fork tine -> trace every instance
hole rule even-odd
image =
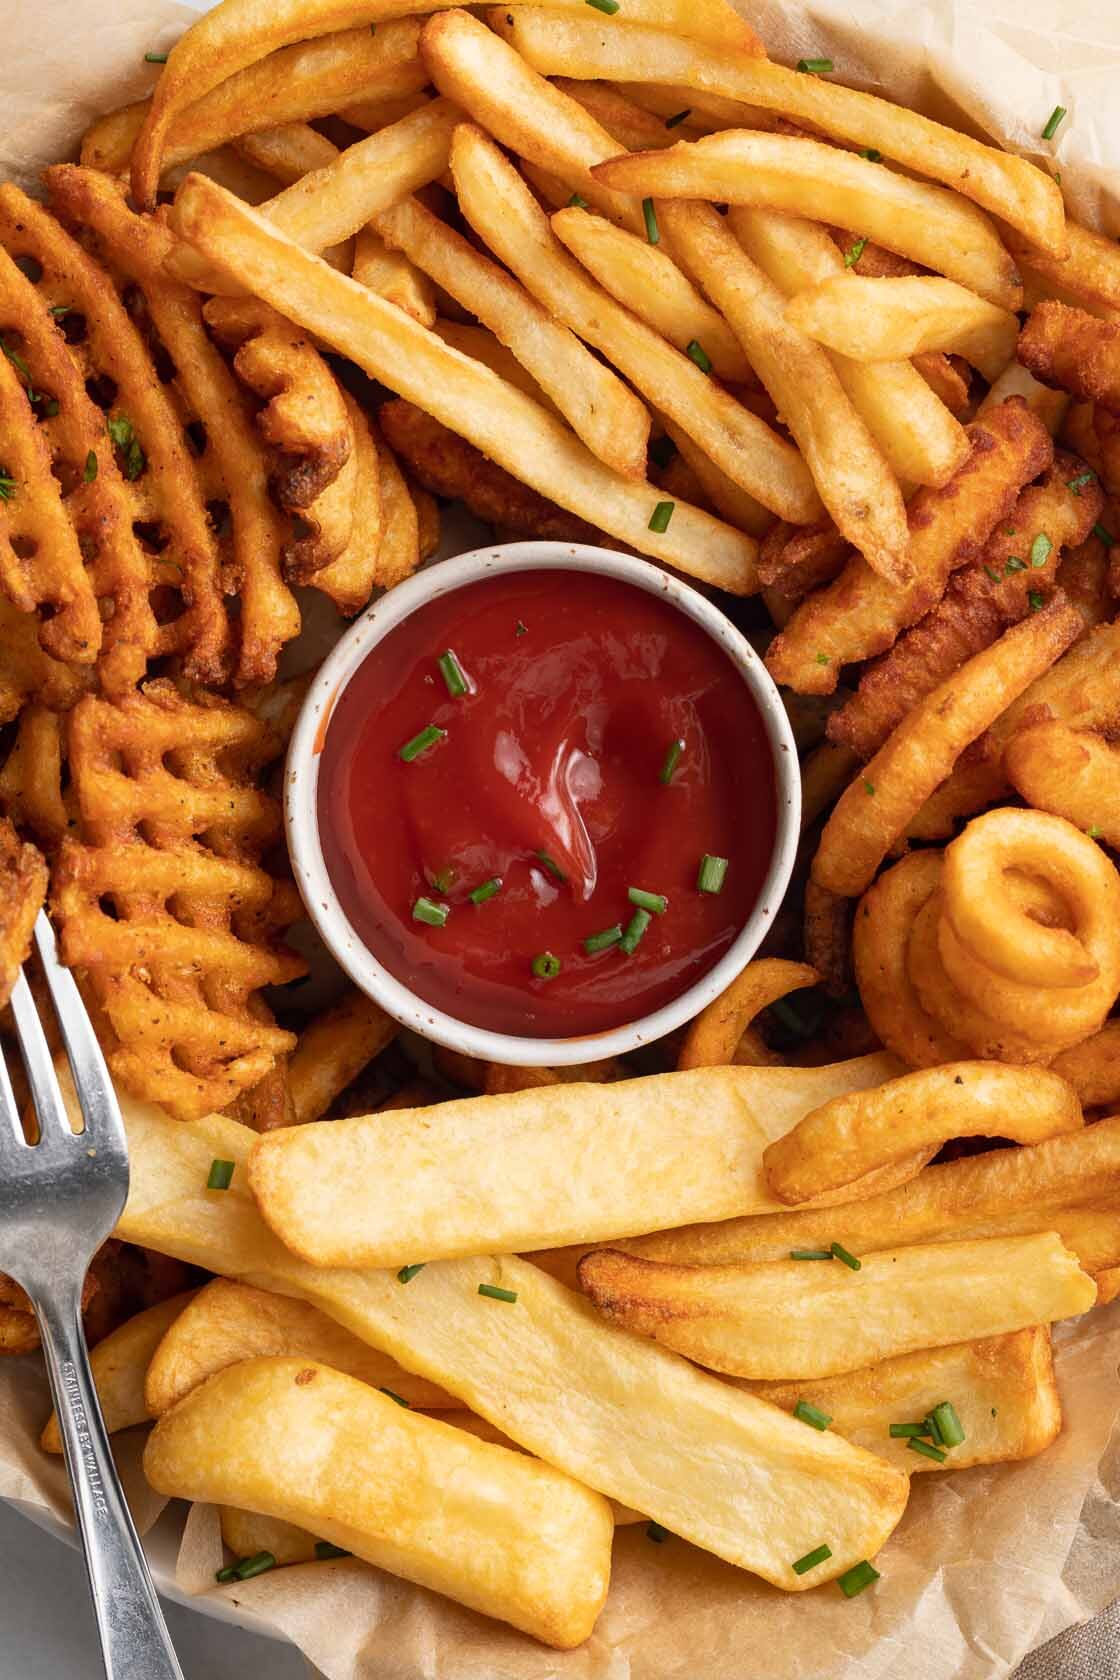
[[[40,1145],[63,1134],[72,1135],[72,1129],[55,1072],[50,1051],[25,973],[21,972],[12,990],[10,1002],[34,1106],[39,1123]]]
[[[16,1101],[2,1050],[0,1048],[0,1152],[8,1143],[14,1143],[19,1147],[28,1147],[21,1122]]]
[[[84,1121],[86,1134],[103,1143],[115,1138],[123,1147],[125,1140],[124,1127],[112,1082],[99,1044],[73,976],[60,960],[54,931],[45,913],[41,911],[36,919],[34,935],[44,975],[59,1023]]]

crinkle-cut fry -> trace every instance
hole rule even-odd
[[[1068,251],[1066,255],[1044,251],[1024,237],[1016,225],[1009,225],[1004,232],[1005,241],[1013,257],[1025,268],[1050,283],[1051,288],[1069,294],[1089,305],[1120,312],[1120,257],[1115,240],[1067,219],[1065,229]]]
[[[747,255],[727,225],[710,205],[665,201],[657,211],[684,266],[705,290],[735,331],[759,377],[798,444],[821,500],[841,531],[863,553],[876,573],[900,583],[911,576],[906,513],[901,491],[880,448],[855,409],[825,351],[784,321],[784,295]],[[757,487],[748,486],[757,497],[784,517],[790,515]]]
[[[613,1518],[606,1500],[552,1467],[396,1405],[392,1398],[328,1367],[292,1359],[260,1359],[222,1371],[158,1422],[144,1451],[145,1474],[157,1491],[254,1509],[306,1527],[372,1563],[495,1617],[560,1649],[574,1648],[590,1635],[609,1582]]]
[[[424,326],[432,327],[436,320],[436,293],[431,280],[401,252],[392,250],[372,228],[364,228],[356,235],[352,277],[411,315]]]
[[[393,398],[378,411],[382,429],[393,449],[424,488],[442,497],[461,501],[480,519],[521,537],[602,545],[603,533],[520,482],[473,446],[412,403]]]
[[[440,419],[522,480],[634,548],[735,593],[753,588],[754,540],[686,505],[678,504],[668,532],[652,533],[648,524],[658,496],[652,487],[626,480],[608,470],[550,415],[481,366],[458,353],[395,308],[284,239],[269,223],[202,178],[191,176],[180,190],[173,214],[178,230],[208,256],[237,271],[241,280],[288,316]]]
[[[145,1380],[150,1361],[171,1326],[195,1297],[196,1292],[192,1290],[174,1296],[132,1316],[102,1339],[92,1351],[90,1357],[91,1369],[107,1432],[113,1434],[146,1422],[153,1416],[145,1401]],[[52,1412],[39,1438],[42,1451],[60,1455],[62,1448],[56,1413]]]
[[[349,397],[347,403],[356,442],[356,484],[353,533],[346,549],[337,560],[311,574],[309,584],[329,597],[344,615],[352,615],[364,607],[375,587],[388,589],[412,574],[423,560],[418,508],[392,453],[375,425]],[[378,537],[375,544],[367,539],[376,513]]]
[[[817,517],[821,506],[809,469],[795,448],[699,367],[696,362],[610,296],[564,248],[520,176],[500,151],[478,128],[464,124],[456,130],[452,148],[452,169],[463,213],[486,243],[518,276],[538,302],[611,361],[659,411],[678,424],[739,485],[776,512],[792,519]]]
[[[435,1410],[453,1409],[458,1403],[444,1389],[403,1369],[395,1360],[367,1344],[310,1303],[219,1276],[206,1285],[166,1329],[146,1364],[141,1383],[147,1416],[160,1417],[215,1373],[250,1357],[288,1357],[308,1359],[328,1365],[376,1388],[391,1388],[412,1406]]]
[[[998,521],[1007,516],[1020,490],[1052,464],[1054,447],[1046,429],[1019,399],[1013,398],[968,428],[972,453],[946,486],[919,489],[908,508],[913,581],[898,589],[873,572],[861,555],[851,558],[835,581],[808,597],[767,651],[766,664],[775,680],[802,693],[828,694],[835,690],[843,665],[865,660],[890,648],[902,631],[926,615],[942,597],[951,572],[979,557]]]
[[[850,545],[831,521],[814,526],[798,527],[782,522],[772,528],[760,545],[759,558],[759,577],[765,583],[793,603],[837,576],[851,552]]]
[[[807,965],[776,958],[764,958],[750,962],[732,984],[690,1023],[680,1047],[676,1065],[679,1070],[730,1065],[734,1060],[736,1049],[743,1034],[763,1010],[792,991],[817,985],[820,977],[815,969]]]
[[[579,1281],[601,1312],[623,1327],[640,1332],[711,1369],[759,1380],[834,1376],[907,1352],[1011,1332],[1085,1312],[1096,1302],[1096,1285],[1053,1231],[1027,1235],[944,1242],[862,1254],[858,1271],[836,1261],[814,1264],[794,1260],[715,1266],[678,1266],[609,1249],[597,1250],[579,1262]]]
[[[312,1302],[350,1330],[450,1391],[523,1447],[704,1548],[791,1591],[807,1584],[791,1572],[790,1561],[815,1544],[827,1515],[835,1574],[874,1554],[897,1523],[906,1497],[900,1478],[874,1457],[800,1425],[774,1429],[774,1412],[665,1351],[604,1324],[588,1303],[524,1260],[490,1258],[428,1264],[403,1290],[394,1272],[310,1269],[273,1239],[254,1207],[242,1170],[255,1135],[216,1114],[182,1128],[153,1106],[125,1100],[133,1178],[121,1226],[124,1237],[213,1268],[221,1266]],[[216,1155],[238,1164],[230,1190],[218,1198],[203,1189],[209,1164]],[[477,1295],[480,1282],[516,1292],[516,1310]],[[532,1373],[531,1383],[510,1383],[510,1372]],[[625,1455],[615,1449],[620,1433],[629,1445]]]
[[[922,1166],[951,1138],[1004,1136],[1027,1146],[1078,1128],[1084,1124],[1080,1101],[1070,1083],[1044,1068],[1025,1069],[986,1062],[959,1061],[902,1075],[869,1092],[834,1098],[801,1119],[791,1131],[768,1146],[763,1159],[768,1185],[781,1200],[793,1205],[856,1182],[875,1169],[916,1154]]]
[[[731,524],[757,538],[762,539],[775,525],[776,517],[747,491],[734,481],[678,426],[671,421],[665,421],[666,434],[675,445],[678,453],[670,463],[670,469],[677,465],[687,467],[696,483],[696,492],[686,499],[699,499]]]
[[[280,807],[256,786],[257,771],[281,750],[275,735],[248,712],[212,696],[189,702],[164,680],[113,703],[87,696],[68,717],[69,764],[81,820],[78,838],[64,841],[52,886],[64,960],[76,967],[108,1033],[107,1060],[125,1088],[158,1097],[183,1118],[224,1106],[260,1081],[296,1041],[274,1025],[259,988],[299,977],[305,965],[279,943],[279,932],[299,915],[298,897],[289,883],[272,878],[258,860],[280,835]]]
[[[913,1068],[931,1067],[968,1058],[968,1047],[948,1031],[924,1007],[910,979],[907,960],[910,938],[917,916],[940,885],[941,853],[923,850],[911,854],[882,874],[861,900],[856,911],[852,933],[852,959],[858,991],[872,1026],[883,1044]]]
[[[879,361],[872,368],[835,353],[830,358],[846,394],[878,442],[898,479],[911,483],[940,484],[952,476],[968,453],[967,435],[916,368],[901,359]],[[853,278],[833,240],[820,226],[799,217],[739,206],[729,213],[729,223],[743,249],[788,299],[787,312],[807,289],[836,282],[842,286]]]
[[[1030,408],[1042,421],[1052,436],[1059,435],[1071,402],[1067,393],[1056,391],[1036,380],[1018,360],[1011,360],[991,385],[977,409],[977,417],[983,416],[1011,396],[1021,396]]]
[[[21,967],[29,952],[33,926],[45,899],[48,876],[47,866],[40,852],[31,843],[21,841],[11,821],[0,816],[0,1010],[7,1004]]]
[[[1055,385],[1084,400],[1094,401],[1112,410],[1120,409],[1120,324],[1103,321],[1082,310],[1048,299],[1036,304],[1019,336],[1018,360],[1044,384]]]
[[[749,1383],[749,1391],[791,1412],[801,1400],[830,1416],[830,1429],[884,1458],[904,1473],[963,1470],[979,1464],[1009,1462],[1035,1457],[1055,1441],[1062,1424],[1061,1402],[1055,1379],[1049,1325],[1038,1325],[1001,1336],[900,1355],[863,1369],[806,1383]],[[964,1440],[949,1451],[942,1462],[910,1450],[907,1439],[890,1437],[891,1423],[921,1421],[945,1398],[950,1398],[964,1431]],[[1103,1290],[1098,1276],[1098,1305]]]
[[[815,747],[803,761],[801,767],[802,789],[802,834],[806,831],[833,803],[850,781],[859,763],[858,757],[846,747],[827,741]]]
[[[578,336],[540,304],[532,294],[498,264],[430,212],[414,197],[391,207],[376,219],[376,229],[389,246],[402,252],[498,338],[543,389],[556,408],[592,452],[618,472],[638,478],[644,477],[650,417],[639,398],[583,344]]]
[[[854,897],[864,893],[890,848],[935,789],[947,778],[965,747],[978,738],[1036,678],[1048,669],[1083,631],[1081,617],[1058,592],[1049,604],[1005,632],[992,646],[975,655],[910,711],[841,797],[825,827],[812,867],[813,880],[841,896]]]
[[[355,988],[350,988],[343,998],[314,1019],[302,1030],[288,1070],[297,1124],[303,1124],[320,1119],[343,1090],[395,1038],[399,1025],[374,1001]]]
[[[998,377],[1014,354],[1019,332],[1018,317],[953,281],[934,275],[882,280],[851,273],[830,278],[793,298],[787,307],[787,318],[822,344],[861,363],[878,363],[889,359],[939,351],[959,354],[990,381]]]
[[[891,649],[862,672],[856,694],[828,718],[828,739],[845,745],[866,761],[906,715],[941,681],[1026,616],[1053,589],[1062,551],[1086,540],[1099,516],[1103,499],[1098,485],[1085,486],[1080,496],[1070,495],[1069,482],[1084,471],[1084,464],[1060,451],[1050,469],[1021,493],[1006,519],[998,524],[980,557],[951,576],[942,598],[923,619],[902,634]]]
[[[22,828],[29,829],[48,850],[53,849],[69,828],[71,799],[63,793],[62,725],[59,714],[40,705],[29,704],[20,711],[15,739],[0,772],[0,807]],[[11,641],[3,643],[6,658],[11,653]],[[0,610],[0,637],[4,630],[4,615]]]
[[[1035,809],[1058,815],[1114,849],[1120,846],[1120,747],[1091,731],[1074,729],[1056,718],[1019,730],[1006,747],[1003,760],[1004,771],[1012,787]]]
[[[1027,160],[985,144],[883,98],[817,77],[811,78],[763,58],[753,58],[674,37],[629,21],[626,28],[605,28],[589,18],[560,17],[546,8],[515,8],[510,23],[503,24],[504,7],[494,24],[541,74],[674,85],[745,102],[810,123],[815,129],[861,148],[876,148],[886,157],[919,174],[940,181],[1021,230],[1029,239],[1060,257],[1067,251],[1066,221],[1060,189],[1048,175]],[[825,221],[850,220],[833,200],[826,210]],[[894,249],[890,238],[878,242]]]

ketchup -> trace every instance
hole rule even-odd
[[[519,1036],[566,1037],[608,1031],[665,1004],[698,980],[730,946],[755,904],[776,843],[774,763],[759,710],[736,668],[703,629],[664,599],[617,580],[574,569],[501,574],[450,592],[416,610],[373,649],[341,695],[326,732],[319,777],[319,825],[327,869],[351,925],[380,963],[426,1002],[476,1026]],[[663,912],[639,916],[630,889],[669,900]],[[614,937],[589,954],[583,942],[619,928],[638,939]],[[697,888],[703,858],[709,885],[724,871],[718,892]]]

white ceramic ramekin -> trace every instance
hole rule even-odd
[[[479,549],[424,569],[377,600],[339,641],[309,689],[292,737],[285,772],[285,822],[294,875],[310,915],[325,944],[355,984],[404,1025],[448,1048],[495,1063],[561,1066],[624,1053],[664,1036],[694,1016],[730,984],[757,950],[782,900],[794,863],[800,823],[800,777],[794,740],[780,696],[762,663],[741,633],[703,595],[651,564],[594,547],[553,542],[524,542]],[[670,1003],[636,1020],[600,1033],[569,1038],[524,1037],[482,1029],[436,1009],[384,968],[365,946],[341,907],[325,865],[318,830],[318,760],[337,699],[372,649],[405,618],[429,601],[488,576],[545,569],[576,569],[612,577],[667,600],[701,627],[723,649],[745,682],[761,713],[773,757],[777,808],[776,840],[771,863],[755,907],[732,945],[710,971]]]

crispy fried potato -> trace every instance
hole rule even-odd
[[[1030,242],[1029,230],[1019,230],[1018,224],[1010,224],[1005,232],[1005,240],[1012,255],[1026,269],[1048,283],[1048,290],[1059,288],[1092,306],[1114,311],[1120,310],[1120,254],[1114,240],[1101,233],[1087,229],[1067,219],[1065,226],[1066,255],[1059,251],[1045,251]]]
[[[838,1091],[864,1088],[881,1080],[890,1064],[875,1056],[825,1069],[710,1067],[608,1084],[562,1084],[501,1095],[452,1101],[408,1115],[374,1115],[268,1135],[252,1158],[250,1179],[260,1212],[287,1245],[314,1264],[401,1266],[416,1259],[507,1253],[640,1233],[693,1218],[713,1219],[774,1206],[761,1178],[761,1152],[809,1109]],[[448,1206],[447,1182],[458,1185],[454,1205]],[[571,1160],[582,1162],[577,1182],[571,1180]]]
[[[1030,408],[1042,421],[1053,437],[1061,430],[1070,402],[1068,394],[1054,390],[1036,380],[1018,360],[1012,360],[990,387],[977,409],[977,417],[984,415],[1013,395],[1021,396]]]
[[[690,437],[671,421],[665,421],[666,434],[679,451],[667,469],[687,469],[696,486],[693,499],[698,496],[702,503],[733,525],[757,538],[763,537],[775,524],[775,516],[747,491],[729,477]],[[667,477],[663,476],[661,482],[669,489]]]
[[[750,961],[732,984],[690,1023],[678,1052],[677,1065],[679,1070],[727,1065],[733,1062],[737,1045],[758,1014],[771,1004],[795,990],[816,985],[820,977],[813,967],[775,958]]]
[[[20,826],[28,829],[48,848],[53,849],[66,833],[71,815],[72,795],[62,791],[61,719],[58,714],[38,705],[26,705],[19,715],[16,738],[0,772],[0,807]],[[0,598],[0,637],[4,636],[6,622]],[[12,639],[3,640],[6,658],[13,652]]]
[[[392,250],[372,228],[364,228],[356,235],[354,259],[351,270],[352,277],[360,283],[401,308],[426,327],[432,327],[436,319],[435,289],[430,279],[401,252]]]
[[[1093,1035],[1055,1057],[1050,1068],[1069,1081],[1086,1107],[1110,1107],[1120,1101],[1120,1020],[1109,1020]]]
[[[310,1300],[364,1339],[457,1393],[471,1409],[571,1475],[710,1551],[791,1591],[808,1585],[789,1568],[827,1529],[834,1554],[822,1580],[874,1555],[898,1521],[907,1496],[903,1479],[869,1454],[795,1424],[775,1426],[775,1410],[699,1372],[666,1351],[604,1325],[590,1305],[525,1261],[485,1259],[430,1264],[409,1283],[406,1297],[393,1273],[313,1270],[284,1250],[264,1225],[250,1198],[244,1170],[255,1134],[214,1114],[184,1127],[148,1104],[125,1103],[133,1175],[120,1234],[203,1265],[223,1267]],[[214,1155],[238,1163],[231,1189],[217,1197],[203,1188]],[[479,1283],[507,1287],[518,1295],[515,1304],[479,1298]],[[615,1450],[621,1432],[628,1451]]]
[[[822,344],[856,361],[875,363],[935,351],[957,353],[993,382],[1013,359],[1019,332],[1018,320],[1011,311],[988,302],[954,281],[929,275],[889,280],[839,274],[792,298],[785,311],[788,320]]]
[[[961,1470],[978,1464],[1016,1461],[1038,1455],[1056,1439],[1062,1424],[1061,1402],[1054,1374],[1049,1326],[1039,1325],[1002,1336],[905,1354],[832,1378],[803,1382],[753,1383],[749,1390],[790,1412],[802,1400],[829,1415],[831,1429],[876,1453],[905,1473]],[[950,1397],[966,1435],[964,1441],[950,1450],[943,1464],[909,1449],[907,1440],[889,1437],[889,1424],[922,1420],[943,1400]]]
[[[145,1399],[145,1379],[151,1359],[166,1333],[195,1297],[195,1290],[174,1296],[131,1317],[101,1340],[90,1354],[90,1365],[107,1432],[111,1434],[146,1422],[154,1415]],[[53,1411],[41,1434],[40,1445],[48,1453],[61,1454],[62,1446],[56,1415]]]
[[[339,388],[353,449],[338,477],[315,500],[305,514],[297,516],[296,537],[284,547],[285,573],[293,583],[311,585],[330,597],[343,613],[351,613],[367,602],[379,575],[381,551],[387,516],[382,507],[383,464],[372,424],[352,396]]]
[[[1034,1144],[1083,1126],[1081,1105],[1071,1084],[1052,1072],[964,1060],[904,1075],[872,1090],[834,1098],[806,1116],[764,1151],[763,1166],[769,1188],[784,1202],[795,1204],[856,1182],[875,1169],[916,1154],[921,1168],[948,1139],[969,1136],[1008,1137],[1021,1144]]]
[[[346,401],[356,445],[356,501],[351,539],[338,559],[310,574],[309,584],[329,597],[344,615],[352,615],[366,604],[374,587],[390,588],[414,572],[430,550],[422,550],[418,496],[411,493],[395,459],[377,429],[351,398]]]
[[[0,816],[0,1010],[8,1003],[12,989],[30,949],[34,923],[44,903],[48,880],[47,864],[39,852],[31,843],[21,842],[11,822]]]
[[[661,118],[678,117],[687,106],[691,109],[683,128],[704,133],[731,126],[767,129],[773,126],[774,120],[770,113],[756,107],[690,87],[616,80],[613,84],[630,103]],[[494,10],[488,15],[491,26],[508,39],[513,39],[501,12]],[[564,78],[569,86],[581,85],[571,78]],[[671,143],[682,136],[670,130]]]
[[[851,982],[850,943],[852,912],[848,901],[824,888],[811,877],[805,882],[803,928],[803,944],[806,958],[820,975],[823,988],[829,996],[840,999],[850,991]]]
[[[237,152],[267,174],[289,185],[311,171],[327,166],[337,158],[340,148],[308,123],[291,122],[256,132],[240,135],[234,143]]]
[[[144,1454],[145,1475],[158,1492],[244,1507],[306,1527],[366,1560],[509,1623],[559,1649],[573,1648],[589,1635],[606,1596],[614,1522],[605,1500],[553,1468],[397,1406],[393,1400],[330,1368],[296,1359],[260,1359],[220,1372],[157,1423]]]
[[[1067,306],[1056,300],[1044,300],[1034,308],[1019,338],[1018,360],[1037,378],[1049,385],[1056,385],[1082,399],[1098,402],[1108,409],[1120,410],[1120,325],[1102,321],[1084,311]]]
[[[685,136],[667,129],[664,122],[638,102],[631,100],[620,87],[603,82],[590,82],[557,77],[552,79],[552,85],[567,97],[579,104],[625,149],[638,149],[673,144],[676,140]],[[688,125],[685,134],[699,132]]]
[[[286,1357],[312,1360],[345,1373],[377,1389],[389,1388],[413,1407],[438,1410],[452,1408],[458,1403],[437,1385],[406,1371],[391,1357],[372,1348],[308,1303],[219,1277],[198,1293],[187,1311],[166,1328],[140,1376],[147,1416],[160,1417],[215,1373],[249,1358]]]
[[[18,1357],[35,1351],[41,1345],[37,1323],[32,1313],[0,1303],[0,1357]]]
[[[714,1370],[757,1379],[826,1377],[919,1349],[1001,1334],[1080,1313],[1094,1305],[1097,1287],[1055,1233],[935,1243],[864,1255],[858,1272],[837,1261],[814,1264],[792,1260],[723,1266],[668,1265],[609,1249],[595,1251],[579,1262],[579,1281],[599,1309],[614,1322],[640,1332]]]
[[[317,1560],[316,1541],[311,1533],[291,1522],[223,1505],[220,1509],[220,1525],[223,1544],[240,1560],[266,1552],[274,1556],[278,1568]]]
[[[384,378],[400,395],[417,402],[531,486],[626,543],[720,587],[743,593],[753,587],[754,541],[690,507],[678,504],[669,531],[661,535],[648,530],[657,491],[612,474],[552,417],[485,369],[451,349],[408,317],[282,238],[273,227],[202,178],[192,175],[180,190],[173,214],[180,232],[212,259],[235,267],[241,279],[280,311],[354,359],[371,376]]]
[[[289,1065],[289,1080],[297,1124],[303,1124],[320,1119],[343,1090],[396,1036],[399,1026],[379,1005],[352,986],[342,999],[311,1021],[301,1032]]]
[[[970,377],[966,366],[959,358],[954,360],[943,354],[921,354],[914,358],[914,366],[931,390],[954,416],[962,417],[970,406]]]
[[[858,896],[866,890],[891,846],[937,786],[949,775],[959,755],[1082,633],[1082,619],[1059,593],[1050,604],[1009,630],[990,648],[976,654],[908,714],[840,798],[824,829],[812,868],[813,880],[840,896]]]
[[[831,806],[851,780],[859,763],[857,756],[845,747],[826,741],[811,751],[801,764],[802,787],[802,834]]]
[[[794,603],[838,575],[851,552],[850,545],[830,520],[814,526],[796,527],[783,522],[774,526],[760,546],[758,569],[760,580]]]

